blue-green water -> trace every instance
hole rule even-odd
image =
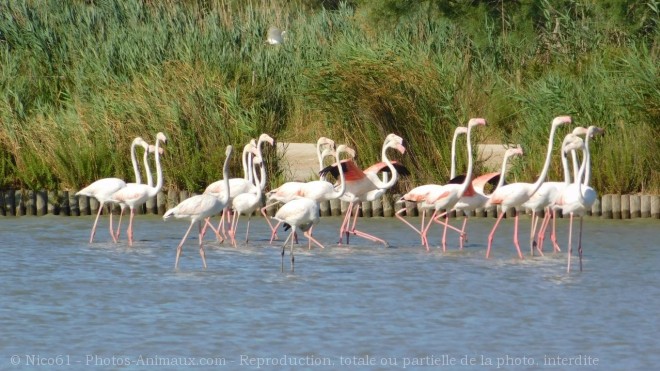
[[[284,273],[280,272],[280,245],[268,245],[264,220],[253,219],[251,244],[235,248],[207,239],[207,270],[202,270],[195,237],[188,240],[178,270],[173,270],[175,249],[188,224],[184,221],[163,221],[155,216],[136,216],[135,247],[112,243],[104,224],[100,227],[94,244],[87,244],[92,217],[45,217],[0,218],[1,248],[0,369],[100,368],[105,369],[180,369],[187,365],[203,369],[438,369],[496,369],[557,369],[651,370],[660,365],[658,309],[660,305],[660,235],[657,220],[618,221],[585,219],[584,271],[565,272],[566,254],[561,253],[518,260],[511,242],[512,222],[504,221],[496,238],[492,259],[485,259],[486,238],[494,219],[474,219],[469,223],[470,240],[465,250],[457,251],[455,234],[448,253],[436,248],[426,253],[411,230],[393,218],[362,219],[361,227],[390,241],[389,249],[352,237],[350,247],[336,247],[339,218],[323,218],[314,235],[328,247],[307,250],[305,242],[296,247],[296,270],[290,274],[288,249]],[[565,243],[566,220],[559,225],[562,248]],[[437,246],[441,232],[435,230],[430,241]],[[523,217],[522,230],[526,231],[530,221]]]

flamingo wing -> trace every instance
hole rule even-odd
[[[478,191],[483,194],[485,185],[488,184],[493,185],[491,186],[496,187],[500,179],[501,174],[498,172],[494,172],[490,173],[484,174],[472,180],[472,186]]]
[[[372,165],[363,171],[366,173],[374,173],[387,172],[391,172],[389,168],[385,162],[379,162]],[[410,171],[403,165],[396,161],[390,161],[396,170],[400,175],[405,176],[410,175]]]

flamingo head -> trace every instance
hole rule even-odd
[[[335,142],[333,140],[326,137],[320,137],[317,141],[317,147],[322,147],[320,146],[326,145],[332,148],[336,147],[335,146]]]
[[[338,154],[339,153],[346,153],[352,158],[353,158],[357,155],[356,154],[355,150],[345,145],[339,145],[336,150],[335,152]]]
[[[479,125],[486,125],[486,120],[482,118],[471,118],[468,123],[468,127],[473,127]]]
[[[509,157],[517,155],[522,156],[523,154],[523,150],[521,147],[517,147],[515,148],[510,148],[506,150],[504,155],[505,157]]]
[[[272,146],[274,146],[275,141],[274,140],[270,135],[264,133],[259,136],[258,141],[259,144],[265,142],[269,143]]]
[[[260,155],[256,154],[254,155],[252,162],[253,160],[253,164],[259,164],[259,165],[263,163],[263,159]]]
[[[159,141],[164,142],[162,143],[167,144],[167,138],[164,133],[160,132],[158,132],[156,136],[156,140]]]
[[[558,116],[553,119],[552,124],[553,127],[556,127],[560,125],[566,124],[570,124],[572,121],[571,117],[569,116]]]
[[[141,137],[136,137],[132,142],[132,146],[141,146],[146,149],[148,149],[148,145],[146,141]]]
[[[588,129],[580,126],[577,127],[576,126],[572,132],[572,134],[576,135],[581,136],[587,135]]]
[[[571,133],[566,136],[562,144],[562,146],[564,153],[568,153],[571,151],[584,148],[584,141],[580,137],[576,135]]]
[[[233,147],[232,145],[228,145],[226,148],[225,154],[226,156],[230,156],[233,151]]]
[[[593,138],[594,137],[598,135],[603,135],[605,134],[605,130],[602,128],[591,125],[587,130],[587,135],[588,135]]]

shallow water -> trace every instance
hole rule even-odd
[[[41,366],[87,369],[93,366],[114,369],[161,369],[168,364],[233,369],[419,369],[440,368],[481,369],[498,368],[507,369],[572,368],[568,362],[586,364],[579,369],[651,370],[660,365],[658,310],[660,306],[658,221],[652,220],[613,221],[584,219],[584,272],[579,272],[576,256],[571,274],[566,273],[566,254],[546,252],[546,257],[530,257],[524,242],[525,260],[519,260],[511,243],[512,221],[503,221],[490,259],[485,259],[486,239],[494,219],[474,218],[469,225],[469,242],[463,251],[456,250],[457,235],[451,234],[449,250],[424,251],[411,229],[392,218],[361,219],[362,228],[390,241],[389,249],[354,237],[349,247],[336,247],[339,218],[323,218],[314,235],[328,247],[308,250],[303,240],[295,249],[295,273],[291,273],[288,249],[284,261],[285,273],[280,272],[281,231],[278,245],[267,244],[265,222],[257,217],[252,223],[253,241],[236,249],[207,238],[207,270],[202,270],[195,237],[188,240],[178,270],[173,270],[175,249],[189,223],[152,216],[137,216],[134,247],[112,243],[104,224],[92,245],[87,243],[93,217],[42,217],[1,218],[2,252],[0,271],[3,304],[0,310],[0,369],[29,369]],[[560,245],[565,246],[566,220],[560,220]],[[434,229],[430,241],[437,246],[441,232]],[[526,232],[530,221],[523,217],[522,230]]]

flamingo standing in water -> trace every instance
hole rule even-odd
[[[190,232],[194,224],[197,223],[199,231],[199,247],[200,255],[202,259],[203,267],[206,268],[205,254],[203,244],[202,221],[219,213],[224,209],[229,199],[229,192],[223,192],[220,196],[208,193],[193,196],[183,201],[173,208],[165,212],[163,219],[165,220],[173,216],[176,218],[190,218],[191,223],[177,248],[175,263],[175,269],[177,269],[182,247]],[[226,156],[223,167],[223,182],[225,182],[224,190],[230,189],[229,178],[229,161],[234,147],[230,145],[226,147]]]
[[[126,187],[126,182],[118,178],[105,178],[96,181],[76,193],[76,196],[84,196],[96,198],[100,205],[91,232],[89,243],[92,243],[95,235],[97,224],[104,206],[108,201],[109,203],[113,194],[122,188]],[[141,177],[136,157],[135,150],[136,146],[141,145],[145,150],[145,160],[149,145],[141,137],[137,137],[132,142],[130,152],[136,183],[141,183]],[[114,242],[118,242],[114,232],[112,220],[112,209],[108,212],[110,217],[109,226],[110,234]]]
[[[388,243],[379,238],[372,235],[356,229],[357,219],[362,201],[372,201],[380,197],[397,182],[399,173],[409,174],[406,168],[397,163],[393,163],[387,156],[387,149],[392,148],[404,154],[406,149],[403,145],[403,139],[397,135],[393,134],[389,134],[386,138],[382,147],[381,156],[382,161],[371,166],[363,171],[356,165],[354,161],[344,161],[327,167],[321,171],[321,174],[332,173],[335,177],[339,166],[344,169],[346,188],[346,192],[340,199],[349,203],[347,210],[340,229],[340,235],[339,244],[342,244],[343,236],[346,235],[346,243],[349,244],[349,235],[352,234],[376,242],[383,243],[386,247]],[[386,182],[382,180],[378,177],[378,173],[387,169],[392,173],[392,178]],[[349,225],[352,212],[355,214],[352,225]]]
[[[449,226],[438,219],[445,216],[446,211],[438,216],[439,210],[451,210],[464,194],[468,191],[475,192],[471,187],[471,180],[473,165],[472,155],[471,134],[473,127],[486,125],[486,120],[482,118],[472,118],[468,123],[467,140],[468,168],[465,178],[461,184],[451,183],[443,185],[433,185],[427,188],[427,193],[421,199],[418,194],[411,195],[407,194],[401,197],[400,201],[407,201],[422,202],[423,207],[428,207],[430,206],[434,208],[434,212],[427,224],[422,231],[422,238],[425,243],[427,251],[429,250],[427,235],[431,225],[435,222]],[[448,226],[456,230],[456,228]]]
[[[268,222],[271,229],[271,243],[277,236],[276,232],[280,223],[274,226],[268,220],[267,209],[280,203],[286,203],[299,196],[301,191],[304,186],[305,182],[290,181],[283,184],[266,194],[268,201],[265,206],[261,209],[261,213]],[[333,140],[325,137],[320,137],[317,141],[317,155],[321,171],[324,167],[323,162],[324,158],[332,153],[332,149],[334,149],[335,143]],[[325,180],[325,174],[320,174],[320,180]]]
[[[155,159],[157,175],[157,181],[155,186],[146,185],[144,184],[130,184],[114,193],[111,197],[111,201],[113,202],[126,204],[130,209],[130,217],[127,232],[130,247],[133,243],[133,223],[135,212],[135,208],[144,204],[150,198],[156,196],[162,187],[163,183],[163,178],[160,160],[160,143],[166,143],[168,138],[161,132],[159,132],[156,137],[155,152]]]
[[[455,129],[451,146],[451,160],[450,175],[449,179],[451,180],[456,177],[456,143],[459,135],[467,133],[467,127],[460,126]],[[394,214],[396,218],[397,218],[410,227],[422,237],[422,233],[425,223],[425,217],[427,212],[427,208],[423,208],[420,228],[418,229],[409,222],[403,218],[402,213],[406,212],[406,208],[403,208]],[[408,194],[426,194],[430,185],[427,184],[413,188]],[[422,244],[426,244],[423,238],[421,240]]]
[[[204,234],[207,226],[211,227],[214,231],[218,240],[222,242],[226,236],[226,232],[225,221],[229,222],[231,219],[231,208],[233,198],[242,193],[256,193],[256,186],[249,177],[250,167],[245,158],[246,152],[250,151],[249,146],[254,146],[250,142],[243,150],[244,155],[242,161],[244,168],[244,178],[235,178],[229,179],[230,190],[229,201],[226,205],[217,228],[213,228],[209,220],[207,220],[202,233]],[[225,190],[224,179],[215,182],[206,187],[204,193],[211,194],[221,197]],[[261,153],[262,143],[266,142],[274,146],[274,139],[267,134],[262,134],[259,138],[256,146],[258,153]],[[265,186],[265,178],[264,183]]]
[[[246,244],[248,241],[250,221],[253,212],[260,206],[263,193],[262,190],[259,179],[264,180],[265,178],[265,169],[261,155],[259,155],[257,148],[253,148],[251,153],[255,156],[250,161],[252,176],[249,177],[255,180],[255,184],[257,184],[256,193],[243,193],[235,196],[232,202],[232,207],[234,211],[231,226],[229,232],[235,248],[236,246],[236,232],[239,219],[241,214],[246,214],[248,218],[245,239]],[[260,167],[261,177],[257,177],[256,168],[258,166]]]
[[[552,123],[548,147],[545,161],[542,172],[535,183],[523,183],[523,182],[508,184],[495,190],[491,195],[490,199],[486,206],[495,205],[501,205],[502,209],[498,218],[489,235],[486,258],[490,257],[490,252],[495,232],[497,228],[508,208],[520,206],[531,198],[545,180],[549,168],[553,146],[553,142],[556,130],[560,126],[571,122],[570,116],[559,116],[554,119]],[[514,228],[514,243],[518,253],[519,258],[523,259],[518,240],[518,214],[516,214]]]
[[[520,148],[510,148],[506,150],[504,155],[500,173],[491,173],[483,175],[477,179],[473,180],[470,186],[468,189],[459,200],[454,207],[457,212],[462,211],[464,214],[463,224],[460,232],[462,236],[467,236],[465,231],[468,218],[468,212],[473,211],[479,208],[483,208],[487,203],[490,197],[489,195],[484,194],[483,188],[475,187],[475,183],[480,183],[492,179],[497,176],[498,182],[495,187],[496,189],[504,185],[505,179],[505,174],[507,163],[509,158],[517,155],[522,156],[524,151]],[[445,222],[446,223],[443,233],[443,252],[445,249],[445,241],[447,230],[448,221],[446,218]],[[460,238],[460,249],[463,249],[463,243],[466,238]]]
[[[283,245],[281,255],[281,270],[283,273],[284,267],[284,255],[287,242],[291,240],[290,254],[291,258],[291,272],[294,272],[294,256],[293,252],[294,246],[293,236],[298,230],[303,231],[305,236],[309,239],[310,243],[313,242],[322,247],[322,245],[309,234],[309,230],[315,225],[319,223],[319,206],[316,201],[305,197],[295,196],[297,197],[283,205],[276,213],[273,219],[286,223],[285,228],[288,226],[292,229]]]

